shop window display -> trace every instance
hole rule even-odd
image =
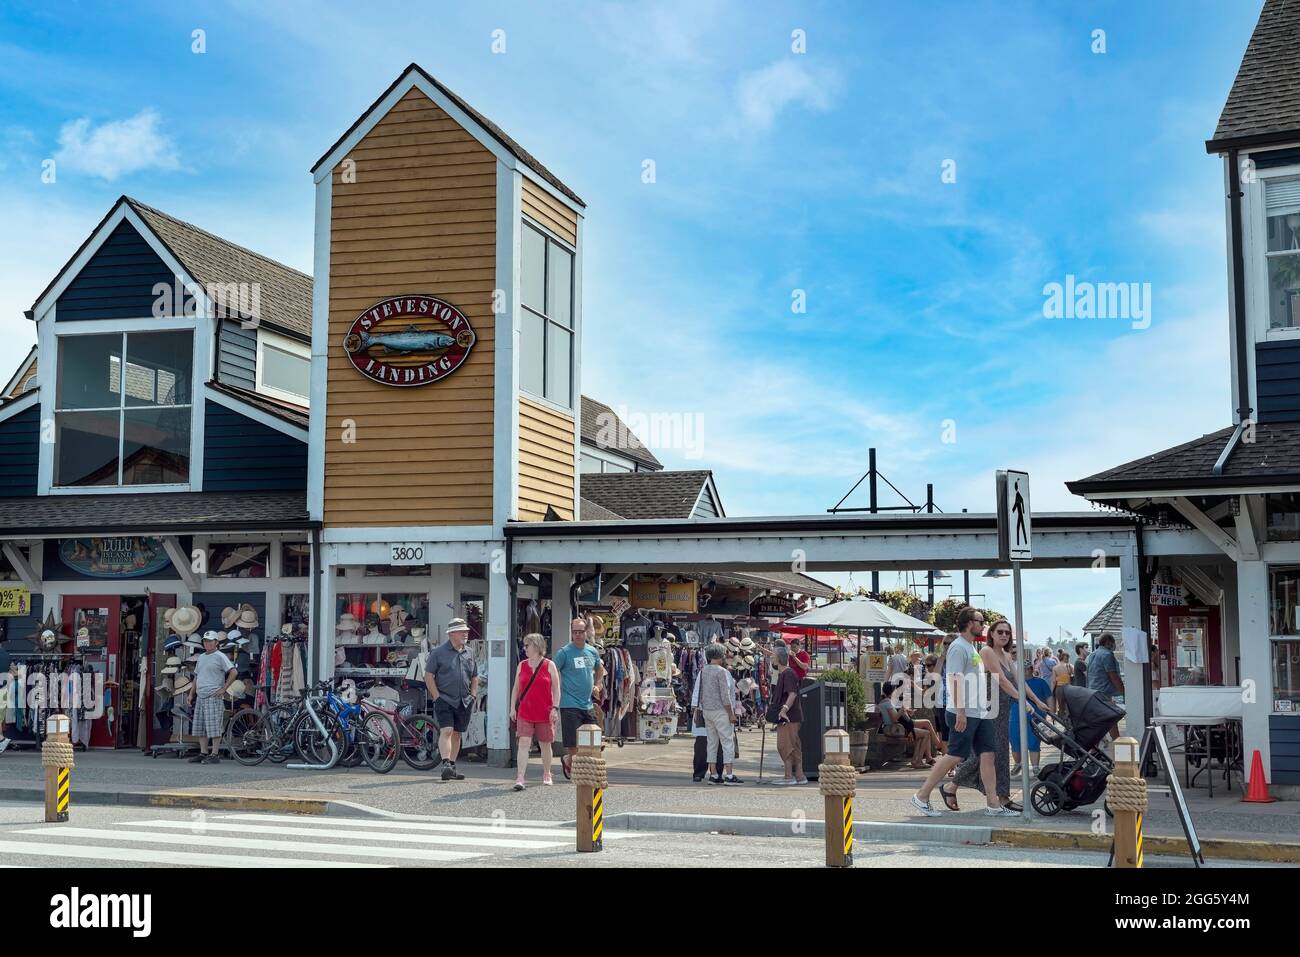
[[[282,544],[281,559],[281,576],[286,577],[308,577],[310,573],[311,558],[309,545],[305,543],[286,542]]]
[[[1300,568],[1275,568],[1270,570],[1270,634],[1277,636],[1300,636],[1300,624],[1297,620],[1297,606],[1300,602]]]
[[[209,547],[207,573],[210,577],[227,578],[267,578],[270,551],[270,546],[266,543],[215,543]]]
[[[358,677],[405,674],[413,657],[418,654],[420,640],[426,632],[429,618],[428,595],[421,593],[393,593],[355,592],[337,596],[336,605],[335,669],[337,675]]]
[[[1271,644],[1274,710],[1289,712],[1300,712],[1300,640],[1275,640]]]

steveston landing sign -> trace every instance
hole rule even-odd
[[[464,363],[476,341],[476,336],[467,318],[454,306],[433,296],[412,294],[381,300],[358,316],[343,339],[343,347],[354,367],[364,376],[382,384],[403,387],[422,386],[441,380],[455,371]]]

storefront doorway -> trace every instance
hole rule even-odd
[[[157,634],[164,608],[175,606],[175,595],[66,596],[62,602],[65,632],[74,638],[76,654],[82,656],[85,665],[103,678],[105,700],[102,716],[92,722],[89,747],[104,749],[146,747],[151,743],[150,695],[141,693],[141,675],[154,673],[153,662],[141,668],[142,661],[151,658],[151,636]]]
[[[1219,608],[1211,606],[1159,606],[1155,609],[1158,633],[1157,643],[1159,655],[1157,676],[1161,687],[1202,686],[1219,686],[1223,684],[1222,656]]]

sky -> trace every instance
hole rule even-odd
[[[7,378],[35,338],[22,314],[123,192],[304,271],[312,270],[313,164],[411,61],[417,62],[508,132],[585,200],[583,391],[633,418],[660,423],[648,442],[668,468],[712,468],[728,515],[814,514],[833,506],[867,469],[867,449],[877,447],[880,472],[916,502],[932,482],[940,510],[992,511],[996,468],[1029,470],[1035,511],[1088,509],[1064,483],[1231,424],[1222,163],[1204,152],[1260,8],[1260,2],[885,2],[441,3],[7,3],[0,8],[0,374]],[[1118,571],[1038,571],[1025,575],[1026,626],[1031,643],[1075,633],[1118,588]],[[1150,288],[1146,315],[1102,319],[1049,317],[1044,289],[1068,279]],[[1010,585],[974,575],[975,602],[1011,612]]]

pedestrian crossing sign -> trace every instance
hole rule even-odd
[[[997,472],[997,510],[999,553],[1000,560],[1011,562],[1032,561],[1032,519],[1029,474],[1023,471],[1001,470]]]

